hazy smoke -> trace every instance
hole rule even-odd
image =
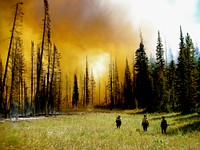
[[[52,23],[52,41],[56,44],[62,55],[62,64],[64,73],[73,73],[76,68],[83,68],[82,64],[85,60],[86,55],[88,55],[89,61],[94,62],[99,56],[107,54],[108,58],[104,60],[109,62],[109,55],[112,54],[119,62],[119,68],[125,69],[123,65],[127,56],[132,60],[133,52],[138,44],[138,32],[135,32],[131,23],[127,18],[127,14],[124,8],[114,4],[115,3],[99,0],[61,0],[57,1],[53,0],[49,0],[50,15]],[[42,21],[44,12],[43,7],[43,0],[24,0],[23,9],[25,14],[23,27],[24,42],[27,59],[30,59],[30,42],[33,40],[36,44],[40,42],[42,31]],[[5,0],[0,2],[2,16],[3,20],[1,23],[3,30],[1,30],[1,40],[10,36],[8,31],[11,29],[13,17],[14,7],[18,0],[9,1]],[[5,42],[1,44],[1,53],[4,57],[7,53],[7,48],[9,43],[9,39]],[[11,24],[8,29],[7,24]]]

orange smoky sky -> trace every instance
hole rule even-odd
[[[115,3],[111,1],[101,0],[48,0],[49,4],[49,12],[51,20],[51,32],[52,30],[51,38],[52,42],[56,45],[61,54],[61,65],[63,74],[72,74],[77,70],[84,68],[85,64],[86,55],[88,56],[89,66],[97,69],[96,73],[102,75],[102,70],[98,70],[98,66],[104,67],[104,73],[107,73],[110,56],[111,55],[116,58],[119,70],[122,76],[124,70],[126,57],[129,61],[129,65],[132,65],[132,58],[135,50],[139,44],[139,28],[134,27],[130,18],[127,13],[126,7]],[[22,31],[23,35],[24,49],[27,65],[30,60],[31,41],[34,41],[35,45],[41,42],[43,18],[44,14],[44,7],[43,0],[22,0],[23,4],[20,7],[24,13],[23,22],[23,29]],[[7,55],[8,47],[9,45],[10,33],[14,16],[15,8],[15,4],[20,1],[16,0],[0,0],[0,14],[1,20],[0,25],[0,52],[4,62]]]
[[[116,58],[120,74],[123,77],[126,57],[128,58],[130,68],[132,64],[132,59],[134,52],[139,46],[139,32],[142,31],[146,50],[148,55],[151,51],[155,55],[155,51],[157,39],[157,31],[160,30],[162,40],[165,47],[171,48],[174,55],[177,56],[179,36],[179,27],[182,26],[184,34],[189,33],[193,39],[193,42],[200,46],[199,36],[200,34],[199,0],[161,0],[150,0],[152,1],[144,0],[48,0],[49,4],[49,12],[51,20],[51,40],[57,47],[61,54],[61,64],[63,75],[68,74],[73,74],[76,70],[83,71],[85,64],[86,55],[88,56],[89,68],[96,68],[96,72],[101,75],[103,71],[97,68],[104,68],[104,74],[108,69],[109,60],[111,55]],[[43,22],[44,10],[43,0],[21,0],[24,4],[20,6],[24,12],[23,23],[23,32],[24,52],[26,57],[27,65],[29,65],[30,59],[31,41],[34,41],[35,46],[41,42]],[[8,50],[10,35],[15,9],[15,4],[20,0],[0,0],[0,54],[3,59],[4,65]]]

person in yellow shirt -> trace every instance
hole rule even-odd
[[[142,122],[143,130],[146,132],[149,125],[149,123],[146,115],[146,113],[142,119]]]

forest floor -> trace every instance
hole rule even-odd
[[[161,114],[157,113],[147,114],[150,124],[147,132],[143,132],[141,125],[142,113],[128,110],[122,111],[97,110],[79,111],[74,110],[72,111],[68,111],[60,115],[55,115],[47,117],[42,116],[36,117],[25,117],[23,118],[19,117],[17,121],[9,119],[1,120],[0,125],[0,149],[70,149],[110,149],[118,149],[143,150],[150,149],[154,150],[167,149],[172,150],[187,149],[195,150],[200,148],[200,116],[196,113],[185,115],[178,113]],[[163,116],[164,114],[169,125],[166,136],[161,134],[160,123],[162,114]],[[116,129],[115,120],[118,115],[120,115],[122,120],[122,125],[120,129]]]

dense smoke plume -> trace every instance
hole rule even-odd
[[[52,42],[56,44],[61,53],[62,58],[61,60],[63,73],[72,73],[76,70],[82,68],[84,64],[86,55],[88,55],[89,64],[94,67],[93,63],[101,56],[105,56],[105,64],[106,70],[111,55],[119,61],[119,67],[123,71],[126,57],[130,58],[130,65],[132,59],[133,53],[137,46],[139,37],[138,31],[139,29],[134,28],[123,6],[121,7],[110,1],[110,2],[98,0],[77,0],[73,1],[69,0],[58,0],[60,1],[49,0],[49,7],[51,20],[52,34]],[[43,0],[26,0],[22,6],[24,14],[23,32],[23,36],[25,51],[27,62],[29,62],[31,45],[31,41],[34,41],[36,44],[41,42],[42,28],[42,21],[44,12],[43,7]],[[11,29],[14,12],[14,6],[19,1],[15,0],[9,1],[4,0],[0,2],[1,10],[1,31],[0,29],[1,36],[0,38],[1,42],[1,55],[6,58],[9,41],[9,30]]]

